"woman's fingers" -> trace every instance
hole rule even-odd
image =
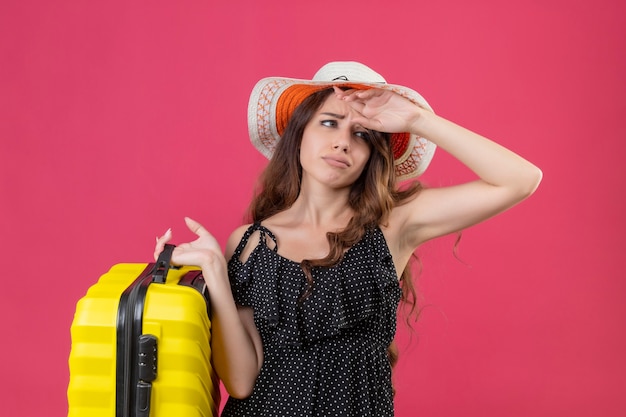
[[[340,90],[335,87],[336,96],[341,100],[345,102],[362,117],[368,119],[377,114],[381,109],[380,107],[388,101],[384,97],[384,94],[394,94],[388,91],[378,89],[356,90],[350,90],[344,91]]]
[[[210,233],[198,222],[188,217],[185,217],[185,222],[188,228],[195,234],[200,237],[205,236],[210,236]]]
[[[165,234],[160,237],[156,237],[156,244],[154,254],[154,259],[156,260],[164,248],[166,243],[172,238],[172,232],[170,227],[165,233]]]
[[[184,265],[202,267],[206,265],[218,263],[225,267],[225,260],[220,247],[218,243],[215,239],[204,227],[194,220],[189,218],[184,218],[190,230],[199,237],[194,241],[177,244],[172,254],[171,263],[174,265]],[[156,242],[154,254],[154,258],[156,261],[166,245],[172,238],[172,232],[169,228],[164,235],[156,238]]]
[[[198,238],[192,242],[182,243],[178,244],[173,253],[172,260],[173,264],[197,265],[198,267],[205,259],[208,252],[221,253],[221,249],[213,236],[198,222],[188,217],[185,217],[185,222],[187,226]],[[172,238],[172,232],[170,228],[162,236],[156,238],[156,242],[154,255],[155,261],[168,243]]]
[[[375,88],[363,89],[358,89],[342,90],[335,86],[334,90],[337,97],[345,101],[351,102],[358,101],[363,101],[368,100],[374,97],[380,96],[386,94],[388,90],[379,89]]]

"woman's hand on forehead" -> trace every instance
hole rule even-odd
[[[419,118],[423,109],[402,96],[389,90],[372,88],[365,90],[359,90],[355,89],[343,91],[335,86],[334,90],[337,97],[348,104],[361,116],[354,121],[366,128],[378,131],[390,133],[405,132],[412,132],[413,127]]]

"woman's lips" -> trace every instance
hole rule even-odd
[[[321,158],[326,161],[329,165],[341,168],[346,168],[350,166],[349,162],[345,158],[332,156],[325,156]]]

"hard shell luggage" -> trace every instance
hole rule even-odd
[[[219,393],[218,381],[211,362],[211,330],[209,298],[201,271],[191,267],[169,268],[173,245],[168,244],[156,263],[144,264],[116,264],[78,301],[71,329],[72,344],[69,358],[70,378],[68,389],[68,417],[126,417],[217,416]]]

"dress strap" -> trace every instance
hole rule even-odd
[[[251,224],[242,237],[240,241],[233,254],[233,257],[239,259],[240,255],[242,254],[243,250],[247,244],[250,237],[257,229],[260,233],[259,245],[260,244],[267,246],[267,236],[274,242],[274,246],[273,251],[277,252],[278,248],[277,244],[277,240],[274,234],[268,229],[260,224],[260,222],[256,222]]]

